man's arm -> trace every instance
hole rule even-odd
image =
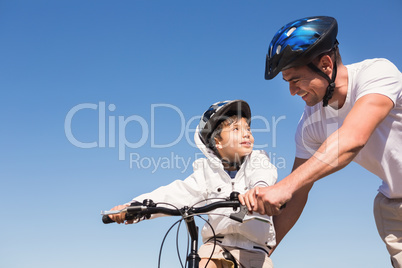
[[[301,189],[294,194],[292,199],[286,204],[286,209],[284,209],[282,213],[273,217],[276,234],[276,245],[270,252],[270,256],[272,253],[279,244],[284,237],[290,230],[298,220],[304,208],[308,198],[308,194],[312,186],[312,184]],[[305,162],[307,161],[307,159],[295,158],[294,164],[292,170],[293,171]]]
[[[257,197],[257,201],[253,209],[261,214],[276,215],[281,213],[280,208],[283,204],[288,203],[299,191],[303,192],[307,189],[311,187],[314,182],[344,167],[349,164],[364,146],[376,128],[389,113],[393,106],[393,102],[386,96],[379,94],[369,94],[359,99],[349,113],[341,127],[331,135],[327,139],[312,157],[299,166],[293,172],[273,186],[259,189],[256,193]]]

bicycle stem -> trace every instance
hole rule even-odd
[[[198,268],[199,266],[200,258],[198,254],[198,228],[195,223],[194,217],[192,216],[185,216],[187,215],[188,207],[185,207],[185,210],[184,215],[185,215],[184,219],[186,223],[187,229],[191,239],[191,250],[188,256],[187,257],[188,268]]]

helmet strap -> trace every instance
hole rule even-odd
[[[244,160],[239,163],[237,162],[230,162],[224,159],[222,159],[222,164],[226,165],[231,168],[232,167],[233,167],[237,170],[239,170]]]
[[[329,101],[332,97],[334,92],[335,86],[335,81],[337,73],[336,54],[335,52],[335,58],[333,70],[332,74],[332,78],[331,78],[317,67],[317,66],[310,62],[310,63],[306,65],[311,69],[316,72],[328,81],[329,85],[327,87],[326,92],[323,99],[323,107],[325,107],[327,106]]]

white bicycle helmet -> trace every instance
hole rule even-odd
[[[219,124],[228,118],[234,115],[237,115],[241,117],[245,117],[250,124],[251,112],[248,103],[242,100],[226,100],[228,101],[223,101],[212,104],[203,114],[200,121],[199,126],[199,136],[201,140],[207,147],[212,148],[210,139],[213,132]]]

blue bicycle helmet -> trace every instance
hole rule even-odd
[[[335,61],[334,70],[332,79],[318,69],[311,61],[321,54],[332,51],[338,44],[337,37],[338,27],[336,19],[326,16],[318,16],[314,17],[308,17],[291,22],[282,27],[275,35],[270,44],[266,58],[265,79],[269,80],[274,78],[281,71],[294,67],[306,65],[324,77],[329,83],[326,96],[324,99],[324,106],[328,105],[328,101],[332,96],[335,85],[334,83],[336,75],[336,59]]]

